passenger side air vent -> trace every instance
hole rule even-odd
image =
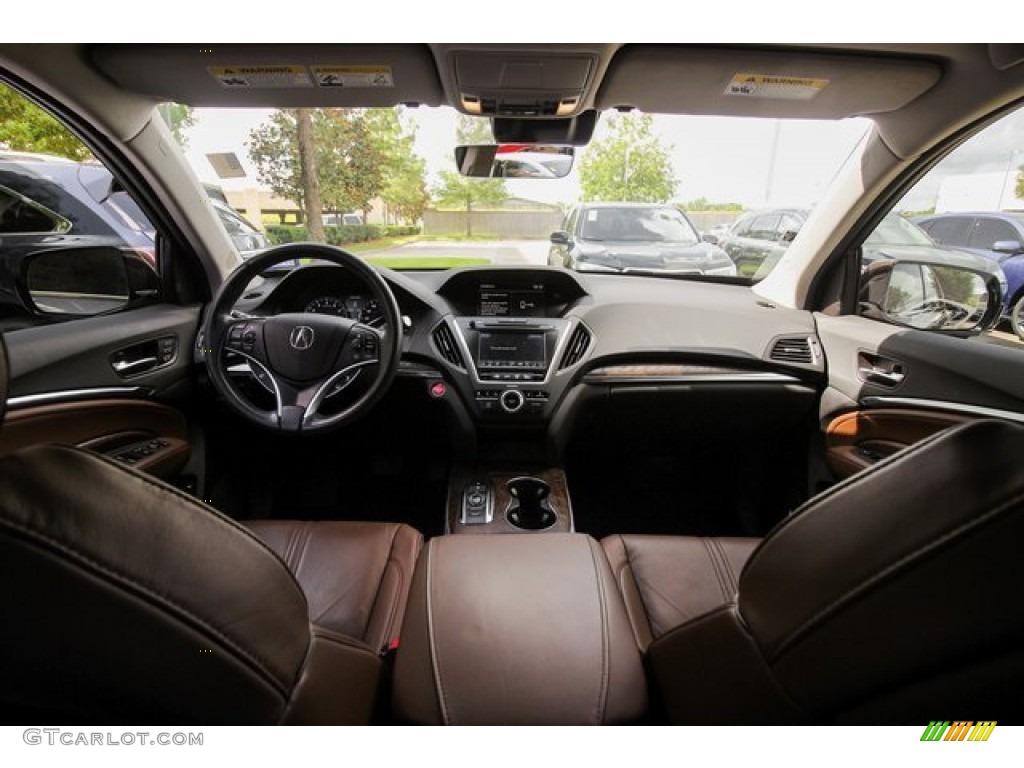
[[[435,344],[438,350],[445,360],[454,366],[465,369],[465,362],[456,342],[454,335],[450,327],[443,321],[433,332],[432,336]]]
[[[589,332],[582,324],[578,324],[573,331],[558,367],[560,371],[577,364],[581,361],[591,342],[591,336]]]
[[[815,360],[815,352],[816,342],[812,348],[812,339],[808,337],[779,338],[774,344],[769,355],[770,359],[788,363],[813,364]]]

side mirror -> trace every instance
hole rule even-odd
[[[965,336],[980,333],[992,327],[999,320],[1004,279],[1001,274],[977,268],[958,265],[905,261],[879,260],[868,265],[862,273],[859,298],[859,315],[915,329],[937,331],[954,335]]]
[[[566,246],[571,246],[571,238],[568,232],[564,231],[556,231],[550,234],[550,242],[555,245]]]
[[[719,239],[716,235],[709,233],[703,233],[701,236],[701,240],[706,243],[714,245],[719,245]]]
[[[779,241],[781,244],[788,245],[794,241],[798,234],[800,230],[793,229],[789,229],[784,231],[780,237]]]
[[[575,147],[558,145],[505,144],[492,145],[460,145],[455,148],[456,165],[461,175],[473,177],[525,179],[555,179],[565,177],[572,169]]]
[[[1024,246],[1019,240],[1009,240],[1007,241],[998,241],[993,243],[992,250],[999,253],[1014,254],[1024,251]]]
[[[26,303],[32,311],[42,315],[93,316],[112,312],[131,306],[140,306],[158,300],[161,293],[160,277],[145,259],[132,251],[111,247],[84,247],[43,251],[32,254],[23,261],[21,282]]]

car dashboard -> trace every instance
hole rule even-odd
[[[551,267],[490,266],[435,272],[399,272],[381,270],[399,305],[403,324],[402,364],[399,375],[435,378],[453,385],[472,422],[494,426],[543,425],[557,418],[568,393],[580,383],[638,387],[671,385],[816,384],[824,375],[824,360],[810,313],[782,308],[757,296],[747,286],[628,275],[582,275]],[[237,303],[236,310],[265,316],[294,311],[342,315],[388,332],[376,298],[343,268],[311,264],[268,274]]]

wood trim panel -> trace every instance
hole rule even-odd
[[[447,532],[472,534],[569,532],[573,531],[571,504],[564,472],[560,469],[547,469],[538,472],[524,471],[519,472],[509,471],[494,472],[458,468],[453,471],[449,484],[447,507]],[[506,484],[511,479],[524,476],[536,477],[546,482],[551,488],[549,499],[552,508],[558,517],[554,525],[541,531],[527,531],[511,525],[505,516],[511,500]],[[495,492],[494,520],[488,525],[464,525],[459,522],[462,496],[465,486],[478,478],[490,481]]]

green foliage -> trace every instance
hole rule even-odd
[[[325,211],[367,211],[384,186],[382,153],[371,139],[370,128],[361,110],[335,109],[316,109],[312,111],[313,134],[322,204]],[[246,144],[250,158],[256,167],[259,180],[276,194],[294,202],[305,209],[299,156],[297,118],[294,110],[278,110],[271,114],[269,120],[251,131]]]
[[[373,109],[366,111],[365,118],[369,127],[371,139],[382,157],[384,183],[380,196],[386,207],[389,216],[401,221],[414,222],[420,218],[429,200],[426,183],[426,164],[424,159],[415,154],[414,148],[416,135],[415,126],[403,123],[401,113],[394,109]]]
[[[88,148],[73,134],[54,118],[5,84],[0,83],[0,144],[11,150],[55,155],[78,161],[89,159],[92,155]]]
[[[434,197],[439,207],[458,210],[471,210],[484,205],[501,203],[509,196],[503,179],[483,179],[464,177],[455,171],[444,171],[440,174],[441,182],[434,190]]]
[[[369,211],[375,199],[380,198],[395,218],[409,222],[418,220],[429,199],[426,188],[426,164],[414,151],[415,129],[404,124],[397,110],[316,109],[312,111],[313,134],[323,210],[329,212]],[[295,112],[291,110],[278,110],[264,123],[251,132],[247,144],[250,158],[256,166],[259,180],[276,194],[294,202],[304,209]]]
[[[420,231],[419,227],[404,225],[341,225],[324,227],[327,242],[332,245],[340,245],[365,242],[391,237],[403,237],[417,235]],[[310,240],[307,228],[301,225],[267,225],[265,231],[271,246],[295,242],[304,242]]]
[[[591,143],[583,153],[580,164],[580,176],[583,201],[597,201],[665,202],[673,196],[676,184],[668,147],[663,144],[654,132],[654,116],[643,114],[630,113],[609,117],[606,134]]]
[[[188,137],[185,132],[196,124],[196,120],[191,106],[170,102],[164,102],[158,108],[159,113],[169,128],[175,140],[184,151],[188,145]]]
[[[1018,172],[1016,177],[1015,194],[1016,198],[1024,198],[1024,164],[1018,168]]]
[[[733,202],[721,203],[714,203],[703,197],[687,201],[674,204],[683,211],[705,212],[710,211],[741,212],[745,209],[742,204]]]

